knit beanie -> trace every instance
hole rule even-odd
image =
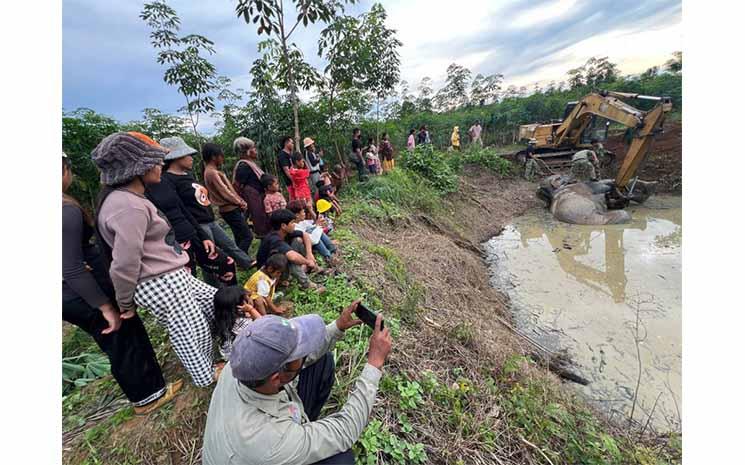
[[[101,141],[91,154],[92,159],[101,172],[100,179],[103,184],[110,185],[119,185],[130,181],[136,177],[144,174],[153,167],[162,163],[167,150],[146,135],[136,132],[118,132],[108,136]]]

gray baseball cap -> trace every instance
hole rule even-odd
[[[325,344],[326,333],[324,321],[320,315],[311,314],[289,319],[274,315],[263,316],[247,325],[235,338],[230,356],[230,363],[234,377],[242,381],[255,381],[262,380],[279,371],[284,364],[303,358],[322,349]]]
[[[159,144],[170,151],[165,156],[164,160],[174,160],[189,155],[198,154],[197,150],[187,145],[181,137],[168,137],[160,140]]]

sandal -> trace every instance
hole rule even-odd
[[[142,406],[135,406],[134,409],[135,415],[146,415],[158,409],[172,400],[181,388],[183,384],[183,380],[180,379],[176,381],[168,384],[166,391],[163,396],[149,403]]]

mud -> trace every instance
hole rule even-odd
[[[592,381],[587,387],[580,388],[593,403],[612,415],[628,417],[634,407],[634,418],[643,424],[651,416],[650,424],[660,431],[675,430],[680,427],[681,371],[681,204],[679,197],[652,197],[645,206],[631,207],[632,223],[627,225],[579,226],[558,222],[545,210],[537,209],[515,220],[503,233],[486,244],[494,287],[505,291],[511,300],[514,321],[519,329],[555,351],[567,351],[582,376]],[[633,408],[638,383],[638,398]]]
[[[662,134],[658,135],[653,142],[650,152],[639,170],[640,179],[648,181],[659,181],[658,192],[680,194],[682,190],[682,126],[680,121],[670,121],[664,125]],[[628,148],[623,139],[623,133],[610,136],[605,144],[606,148],[616,153],[616,160],[607,174],[614,175],[618,170]]]

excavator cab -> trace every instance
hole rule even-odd
[[[592,115],[591,120],[584,130],[580,139],[580,144],[590,144],[593,139],[597,139],[598,141],[603,142],[607,140],[610,121],[597,115]]]

